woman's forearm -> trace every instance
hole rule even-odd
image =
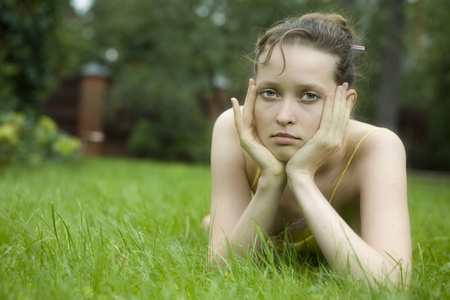
[[[228,236],[224,236],[223,240],[219,242],[214,257],[219,257],[228,258],[231,252],[239,255],[249,250],[253,250],[260,251],[261,239],[260,234],[267,235],[272,229],[276,216],[280,199],[287,183],[283,180],[275,180],[261,176],[258,183],[258,188],[254,196],[231,232]]]
[[[370,280],[383,280],[388,276],[394,283],[403,280],[401,272],[405,272],[409,265],[403,265],[403,270],[397,264],[388,254],[379,252],[369,245],[358,235],[354,231],[341,217],[328,202],[317,187],[312,177],[300,175],[288,176],[289,185],[303,213],[307,223],[313,234],[325,257],[332,268],[338,271],[344,272],[348,269],[351,275],[355,278],[362,278],[366,277]]]

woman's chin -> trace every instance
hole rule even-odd
[[[268,143],[268,145],[263,144],[274,156],[274,157],[280,161],[285,162],[289,161],[294,154],[303,146],[303,144],[299,145],[298,144],[294,145],[275,145]]]
[[[295,153],[295,151],[272,151],[272,153],[275,157],[276,158],[280,161],[284,162],[288,162]]]

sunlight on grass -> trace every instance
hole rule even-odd
[[[249,258],[242,261],[230,261],[229,266],[219,269],[206,267],[208,233],[200,227],[201,219],[209,212],[210,175],[208,166],[103,158],[85,160],[80,163],[66,164],[48,164],[37,167],[11,167],[0,171],[0,299],[56,299],[103,298],[134,299],[187,298],[210,299],[289,299],[293,298],[326,299],[332,298],[423,299],[450,297],[448,282],[450,275],[450,241],[445,213],[450,211],[450,180],[431,180],[417,175],[409,176],[409,193],[414,255],[414,271],[410,292],[380,287],[378,292],[362,282],[356,283],[349,277],[332,273],[323,258],[313,256],[299,257],[292,253],[275,253],[268,250],[258,264]]]

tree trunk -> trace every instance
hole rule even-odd
[[[403,8],[403,0],[387,0],[387,11],[388,15],[386,25],[384,32],[385,36],[385,41],[383,47],[383,58],[380,75],[380,83],[377,104],[377,108],[376,121],[377,125],[385,127],[397,132],[398,130],[398,118],[400,89],[401,56],[403,48],[403,25],[404,21]]]

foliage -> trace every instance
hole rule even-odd
[[[66,53],[63,27],[61,22],[69,5],[68,0],[43,1],[17,0],[5,0],[0,2],[0,61],[1,65],[0,72],[0,121],[0,164],[4,165],[12,162],[19,162],[35,164],[50,158],[59,160],[76,157],[80,147],[78,139],[70,137],[58,131],[57,126],[54,121],[42,114],[42,105],[58,81],[59,75],[66,59],[62,53]]]
[[[450,34],[449,28],[445,25],[445,21],[448,17],[448,9],[450,9],[450,2],[430,1],[410,1],[405,5],[406,23],[405,41],[407,50],[403,60],[402,88],[401,103],[403,107],[414,110],[423,117],[425,123],[422,129],[425,133],[423,139],[407,140],[407,151],[416,158],[416,167],[438,170],[450,170],[450,120],[446,114],[450,109],[450,99],[447,92],[450,81],[449,73],[450,61],[446,51],[450,45],[449,41],[446,37]]]
[[[242,103],[248,80],[253,74],[250,60],[257,37],[278,20],[318,10],[343,13],[355,22],[366,49],[358,59],[358,71],[362,76],[358,83],[358,119],[370,122],[375,120],[378,91],[384,49],[392,44],[386,39],[385,24],[389,14],[385,0],[342,0],[338,1],[288,0],[277,1],[263,0],[132,0],[125,2],[118,0],[96,0],[91,10],[84,14],[75,14],[70,8],[68,0],[44,1],[18,0],[2,0],[0,4],[0,83],[0,111],[20,111],[39,114],[42,102],[56,83],[59,75],[76,74],[85,63],[96,61],[109,66],[112,77],[112,88],[108,97],[106,127],[128,138],[128,146],[132,153],[144,157],[206,161],[213,114],[208,116],[208,104],[220,90],[226,89],[230,96],[236,96]],[[449,104],[447,92],[449,60],[445,50],[449,48],[446,22],[448,3],[436,0],[410,0],[403,3],[405,19],[404,34],[397,38],[403,42],[401,92],[400,99],[389,99],[400,102],[402,108],[412,108],[426,115],[425,141],[418,141],[403,132],[399,132],[418,167],[450,170],[450,123],[445,114]],[[225,84],[217,84],[217,77],[226,78]]]
[[[115,0],[102,1],[98,0],[92,9],[93,18],[84,25],[96,34],[91,46],[98,51],[93,58],[107,64],[111,68],[114,82],[107,104],[107,126],[129,136],[128,147],[134,154],[156,158],[208,161],[211,129],[208,113],[200,99],[211,100],[219,89],[226,89],[243,101],[242,93],[252,73],[251,61],[245,55],[252,52],[257,36],[262,34],[268,26],[280,18],[289,17],[293,11],[300,13],[305,11],[305,6],[318,7],[315,1],[296,2],[292,1],[250,1],[156,0],[150,1],[134,0],[124,5],[123,1]],[[116,49],[119,58],[112,62],[105,57],[106,49]],[[226,85],[218,85],[216,79],[220,76],[226,78]]]
[[[0,71],[0,111],[21,111],[29,114],[41,112],[41,105],[55,84],[59,54],[61,49],[58,30],[63,14],[63,8],[68,4],[67,0],[42,1],[20,0],[1,0],[0,5],[0,59],[1,66]]]
[[[102,299],[296,299],[447,299],[450,295],[448,287],[450,249],[446,218],[435,218],[449,209],[450,179],[413,174],[409,176],[409,204],[413,242],[413,272],[410,290],[406,292],[395,288],[391,291],[381,286],[378,292],[361,282],[356,282],[349,276],[340,276],[332,272],[323,260],[315,257],[298,257],[286,252],[283,256],[269,251],[258,264],[250,257],[240,262],[231,260],[229,266],[220,269],[208,268],[206,264],[208,232],[200,227],[201,219],[209,212],[210,172],[208,167],[202,166],[132,160],[90,159],[81,163],[45,164],[38,167],[15,166],[1,169],[0,175],[0,299],[78,299],[83,298]]]
[[[63,160],[76,158],[80,150],[80,141],[76,138],[71,137],[59,131],[55,122],[50,118],[46,116],[42,116],[37,120],[26,116],[22,113],[9,112],[5,114],[0,114],[0,165],[4,165],[16,162],[35,164],[41,163],[45,159]]]
[[[425,35],[423,38],[423,54],[423,69],[423,84],[420,84],[421,89],[420,98],[416,98],[416,102],[426,102],[425,106],[429,123],[429,137],[426,155],[428,162],[428,167],[433,169],[450,170],[450,119],[447,114],[450,110],[450,97],[448,91],[450,84],[450,60],[448,55],[446,49],[450,49],[450,40],[447,38],[450,34],[450,27],[439,21],[447,20],[450,7],[450,2],[441,3],[440,1],[426,1],[427,16],[433,14],[433,18],[425,18]],[[439,7],[438,11],[435,7]]]
[[[112,89],[107,109],[109,120],[112,124],[120,124],[119,130],[129,135],[127,145],[131,153],[137,156],[189,161],[200,161],[205,162],[209,160],[210,134],[209,125],[195,98],[189,96],[189,92],[163,88],[157,73],[149,69],[124,67],[124,76],[118,75],[117,81],[121,83],[116,85]]]

